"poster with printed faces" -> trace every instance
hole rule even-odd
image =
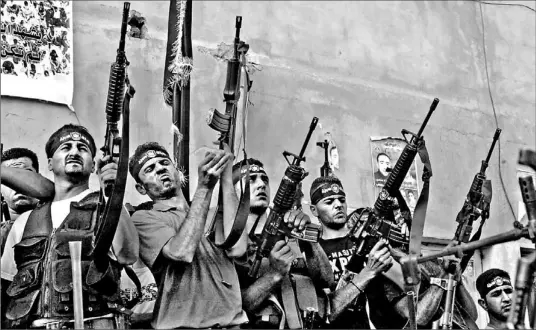
[[[73,36],[72,21],[72,1],[23,1],[1,0],[1,61],[2,73],[1,95],[13,96],[36,99],[71,105],[73,96],[73,55],[72,40]]]
[[[378,196],[382,188],[386,183],[390,173],[395,166],[403,150],[407,143],[404,139],[388,137],[371,137],[371,158],[374,190],[375,196]],[[416,160],[419,156],[417,155],[410,168],[400,188],[401,193],[413,216],[413,214],[420,191],[420,184]]]

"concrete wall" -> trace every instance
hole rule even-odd
[[[281,153],[284,149],[298,153],[313,115],[318,116],[325,132],[330,131],[338,145],[341,159],[339,175],[348,191],[350,207],[371,206],[376,197],[373,193],[369,137],[382,135],[399,136],[401,128],[417,131],[434,96],[442,100],[424,132],[434,169],[425,235],[450,239],[455,229],[454,220],[472,180],[487,152],[496,126],[486,78],[483,33],[492,93],[499,127],[503,129],[501,137],[501,167],[506,193],[515,208],[521,198],[516,177],[518,149],[524,146],[535,147],[535,12],[523,7],[482,5],[484,29],[479,4],[471,1],[325,2],[297,2],[195,1],[193,9],[194,72],[192,78],[191,151],[210,145],[218,137],[205,123],[206,111],[213,107],[223,108],[222,95],[227,65],[207,53],[222,42],[232,43],[235,15],[243,15],[242,38],[250,44],[249,58],[263,69],[253,73],[252,106],[249,113],[249,155],[262,159],[271,176],[274,192],[286,166]],[[44,157],[44,145],[49,135],[62,124],[77,121],[89,128],[101,146],[104,134],[104,110],[110,64],[114,61],[119,35],[122,1],[77,1],[73,3],[75,88],[73,113],[65,106],[5,97],[1,101],[1,137],[5,147],[20,145],[39,151],[39,156]],[[129,74],[137,92],[132,104],[131,151],[140,143],[154,139],[171,148],[170,111],[162,101],[162,86],[169,3],[164,1],[136,2],[130,6],[146,17],[149,30],[149,40],[127,39],[127,54],[131,63]],[[487,172],[494,185],[491,217],[483,235],[491,235],[510,229],[513,218],[500,183],[497,147]],[[323,152],[313,144],[322,138],[322,131],[317,129],[308,148],[306,167],[311,173],[303,185],[308,188],[323,162]],[[136,204],[144,200],[135,191],[130,179],[126,201]],[[193,153],[191,160],[191,188],[195,187],[197,162],[202,155]],[[523,2],[534,8],[534,0]]]

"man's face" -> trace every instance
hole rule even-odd
[[[390,167],[390,158],[384,155],[380,155],[378,158],[378,167],[381,173],[385,176],[386,176],[390,173],[387,172],[387,168]]]
[[[268,176],[264,173],[250,173],[250,211],[251,213],[260,215],[264,213],[269,206],[270,192],[270,187],[269,180]],[[240,194],[240,184],[238,183],[234,186],[238,194]],[[242,184],[245,185],[245,176],[242,180]]]
[[[141,194],[147,194],[151,199],[156,200],[168,199],[178,195],[181,185],[181,178],[179,173],[170,159],[163,157],[156,157],[147,161],[142,167],[138,175],[144,190],[137,189]]]
[[[511,285],[507,284],[496,288],[492,290],[486,295],[485,300],[480,299],[479,302],[482,307],[489,313],[490,317],[494,317],[498,320],[505,322],[508,318],[511,306],[512,301],[511,301],[513,290]]]
[[[38,201],[37,199],[23,195],[19,193],[12,189],[2,185],[1,187],[1,191],[9,208],[19,214],[23,213],[34,208]],[[31,159],[27,157],[17,158],[2,162],[2,166],[24,169],[29,171],[36,172],[37,171],[33,168]]]
[[[48,161],[48,167],[55,175],[60,177],[65,176],[73,178],[88,179],[94,168],[93,156],[88,145],[81,141],[66,141],[60,145]]]
[[[345,196],[341,195],[331,195],[320,200],[317,204],[312,206],[311,209],[313,215],[317,217],[323,225],[329,228],[334,229],[340,229],[344,227],[347,221],[347,205]]]

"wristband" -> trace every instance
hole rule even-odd
[[[446,291],[448,287],[448,279],[439,278],[435,277],[431,277],[430,280],[430,284],[435,285],[441,288]],[[456,286],[457,284],[457,283],[454,279],[453,281],[453,286]]]

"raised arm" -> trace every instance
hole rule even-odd
[[[281,241],[276,242],[269,256],[269,270],[261,276],[252,284],[246,289],[242,291],[243,308],[250,313],[254,313],[260,305],[260,304],[266,300],[276,287],[278,287],[282,280],[288,273],[295,257],[292,251],[285,241],[281,240]]]
[[[216,230],[222,231],[221,227],[223,227],[223,237],[228,237],[232,229],[237,212],[238,211],[239,201],[232,179],[232,160],[228,162],[221,176],[220,182],[223,194],[224,215],[223,220],[223,226],[218,226],[216,226]],[[235,245],[226,251],[229,257],[241,257],[246,253],[247,247],[247,233],[245,229]],[[230,153],[230,149],[228,145],[224,144],[224,149]]]
[[[343,311],[347,309],[354,300],[362,295],[370,282],[381,273],[391,267],[393,260],[388,249],[385,241],[380,240],[372,249],[368,257],[365,267],[358,273],[347,272],[344,276],[342,280],[347,282],[346,285],[334,291],[331,296],[331,314],[329,317],[330,322],[334,321],[340,316]]]
[[[52,199],[54,196],[54,183],[45,177],[38,173],[24,169],[2,166],[0,172],[1,184],[2,184],[22,194],[42,200]]]
[[[171,238],[164,246],[162,250],[163,256],[169,259],[187,263],[191,263],[203,234],[209,207],[214,187],[226,166],[233,156],[229,153],[222,150],[211,150],[207,154],[198,167],[198,184],[188,214],[174,237]]]

